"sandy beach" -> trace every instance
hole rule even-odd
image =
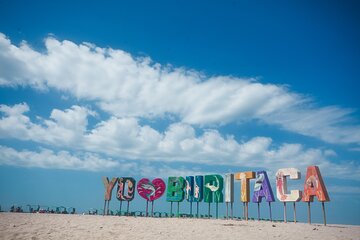
[[[314,224],[312,225],[301,223],[289,223],[249,221],[204,219],[153,218],[133,217],[103,216],[79,215],[35,214],[21,213],[23,214],[9,213],[0,213],[0,239],[101,239],[210,239],[233,239],[237,238],[256,239],[325,239],[329,240],[334,239],[339,239],[343,240],[352,239],[360,239],[360,226],[340,225],[330,225],[326,226]]]

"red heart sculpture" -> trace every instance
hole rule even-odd
[[[150,182],[150,180],[146,178],[142,178],[138,183],[137,186],[137,190],[139,195],[148,201],[153,201],[159,198],[164,194],[166,187],[165,183],[161,178],[157,178]]]

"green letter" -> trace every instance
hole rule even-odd
[[[222,193],[223,187],[223,178],[221,175],[217,175],[216,174],[212,175],[205,175],[204,194],[204,201],[209,203],[213,202],[213,194],[214,196],[214,202],[219,203],[219,202],[223,202],[223,191]]]
[[[185,181],[183,177],[169,177],[168,180],[167,192],[167,196],[166,200],[169,202],[182,202],[184,199],[184,193]]]

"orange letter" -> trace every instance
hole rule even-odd
[[[235,179],[241,181],[241,201],[244,202],[249,202],[250,200],[250,185],[249,183],[250,179],[254,179],[255,177],[255,172],[239,172],[235,174]]]
[[[306,177],[305,179],[303,195],[302,200],[304,202],[313,202],[313,199],[315,195],[318,199],[318,201],[325,202],[330,200],[324,183],[319,169],[317,166],[309,166],[307,169]]]

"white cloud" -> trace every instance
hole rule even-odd
[[[45,38],[46,51],[42,52],[32,49],[24,42],[19,46],[13,45],[5,35],[0,34],[0,85],[5,87],[18,86],[28,86],[39,89],[52,88],[77,98],[96,102],[102,109],[119,118],[143,117],[145,118],[172,115],[178,117],[183,123],[201,125],[224,124],[252,120],[259,120],[272,125],[278,125],[283,129],[301,134],[318,138],[331,143],[360,143],[360,126],[352,124],[349,120],[352,111],[335,106],[315,107],[310,100],[298,94],[289,91],[286,87],[272,84],[264,84],[257,82],[253,79],[244,79],[226,76],[208,77],[203,75],[198,72],[181,68],[175,68],[154,63],[147,57],[135,58],[125,51],[108,48],[100,48],[88,43],[76,44],[70,41],[59,41],[52,37]]]
[[[117,168],[119,169],[120,163],[111,159],[103,159],[96,154],[87,153],[76,156],[72,155],[67,151],[63,151],[55,152],[51,150],[47,149],[42,149],[37,152],[25,150],[21,151],[18,151],[12,148],[0,145],[0,165],[5,165],[27,167],[37,167],[41,168],[62,169],[81,170],[94,171],[107,170]]]
[[[350,121],[350,115],[352,111],[348,109],[343,109],[333,106],[314,109],[291,108],[287,110],[278,112],[271,115],[265,116],[261,119],[265,122],[272,124],[277,124],[287,130],[300,133],[309,136],[314,136],[331,143],[353,143],[360,144],[360,127],[357,125],[346,125],[346,123]]]
[[[12,137],[23,140],[29,140],[56,145],[67,145],[76,144],[80,137],[85,133],[87,124],[87,117],[94,114],[93,112],[85,108],[77,106],[73,106],[73,107],[64,111],[55,109],[51,112],[50,119],[44,120],[40,117],[41,124],[33,123],[24,113],[28,112],[30,107],[25,103],[17,104],[12,107],[4,105],[0,105],[0,111],[5,115],[0,121],[0,136],[3,138],[8,137]]]
[[[49,169],[83,170],[88,171],[111,171],[118,170],[122,174],[132,174],[147,177],[160,177],[165,178],[169,176],[205,175],[205,172],[198,169],[193,170],[183,166],[175,168],[169,166],[163,163],[160,167],[152,165],[151,162],[135,162],[120,160],[116,161],[110,158],[102,158],[97,154],[86,152],[88,153],[78,153],[72,154],[67,151],[61,151],[55,152],[52,150],[46,148],[42,148],[38,151],[23,150],[19,151],[10,147],[0,145],[0,166],[4,165],[26,167],[33,167]]]
[[[182,177],[189,176],[204,175],[209,174],[213,174],[214,172],[208,173],[210,172],[203,171],[200,169],[192,169],[182,165],[175,168],[167,165],[163,165],[160,167],[154,166],[149,163],[146,163],[139,166],[139,173],[141,176],[152,177],[157,177],[166,178],[172,176],[184,176]]]
[[[6,116],[1,119],[0,130],[0,135],[2,138],[9,137],[17,138],[23,140],[27,140],[30,138],[27,136],[28,132],[28,127],[32,126],[32,123],[31,123],[29,118],[22,113],[24,113],[29,111],[29,106],[25,103],[21,104],[18,104],[11,107],[10,107],[6,105],[0,105],[0,112],[1,112]]]
[[[194,128],[190,125],[182,123],[171,124],[164,132],[160,132],[147,125],[140,125],[136,118],[123,118],[111,117],[96,124],[92,129],[88,129],[87,116],[97,114],[79,106],[74,106],[63,111],[56,109],[52,111],[49,119],[42,119],[42,123],[38,124],[31,121],[25,114],[29,109],[27,103],[12,106],[0,105],[0,111],[4,113],[0,121],[0,137],[28,140],[52,146],[57,146],[71,150],[95,153],[108,156],[115,159],[120,159],[135,163],[142,161],[168,163],[180,162],[184,163],[188,162],[200,165],[225,166],[233,166],[250,168],[254,167],[266,169],[274,173],[278,168],[289,167],[296,167],[305,170],[308,165],[319,165],[328,177],[359,180],[360,172],[360,166],[353,162],[345,162],[338,164],[330,162],[328,157],[335,157],[336,153],[330,149],[316,149],[312,148],[306,149],[300,144],[290,144],[284,143],[277,147],[273,146],[271,137],[256,137],[244,142],[237,142],[233,136],[222,136],[218,131],[210,129],[204,130],[202,134],[197,135]],[[168,171],[165,166],[156,170],[160,175]],[[146,171],[145,167],[138,166],[139,171]]]
[[[360,152],[360,147],[357,147],[353,148],[348,149],[351,151]]]

